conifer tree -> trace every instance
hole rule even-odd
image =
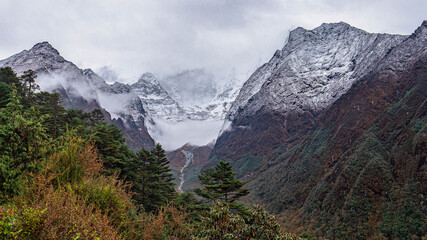
[[[213,169],[211,168],[206,170],[199,175],[199,181],[203,184],[203,188],[199,188],[195,189],[195,193],[200,196],[214,202],[214,203],[218,201],[225,202],[231,204],[233,208],[238,209],[242,209],[242,205],[235,202],[249,193],[249,189],[242,187],[247,182],[242,182],[235,178],[236,173],[233,172],[231,164],[228,162],[220,161]]]
[[[169,166],[169,162],[165,155],[165,153],[160,144],[157,144],[155,148],[150,151],[146,150],[143,148],[137,153],[137,159],[134,164],[135,173],[137,177],[134,182],[134,191],[137,192],[135,199],[139,204],[141,204],[146,212],[155,212],[159,207],[164,205],[175,197],[175,193],[173,179]]]
[[[104,120],[104,116],[101,110],[99,109],[94,109],[90,114],[90,123],[91,125],[95,125],[99,123]]]
[[[3,67],[5,68],[0,68],[0,82],[2,82],[7,84],[10,86],[15,85],[16,89],[17,87],[18,95],[20,92],[21,84],[20,80],[17,76],[15,72],[9,67]]]
[[[160,186],[160,191],[162,191],[162,194],[167,201],[169,201],[174,197],[175,193],[173,179],[174,181],[173,175],[169,166],[170,161],[166,158],[165,152],[159,143],[157,143],[155,147],[151,151],[151,153],[157,163],[158,167],[157,166],[158,171],[157,174],[159,178]]]
[[[115,125],[107,124],[106,122],[102,121],[89,130],[91,130],[90,134],[100,156],[104,163],[104,167],[111,173],[119,169],[123,169],[126,164],[127,158],[130,153],[127,151],[128,149],[124,144],[125,140],[122,135],[122,133]]]
[[[31,105],[32,103],[32,99],[35,90],[40,89],[38,85],[35,83],[35,79],[37,76],[34,72],[33,70],[26,70],[20,78],[22,82],[23,91],[22,94],[22,99],[24,104],[27,105]]]
[[[57,93],[51,93],[43,91],[35,95],[34,103],[38,108],[41,114],[45,115],[44,124],[47,128],[47,132],[54,138],[56,138],[60,135],[64,133],[66,128],[65,115],[66,111],[60,104],[60,95]]]
[[[150,151],[148,151],[143,148],[137,153],[137,160],[135,163],[135,167],[137,178],[134,184],[134,191],[137,192],[136,196],[134,197],[138,204],[142,205],[143,209],[147,212],[151,212],[155,211],[160,204],[162,200],[161,192],[159,190],[159,177],[157,173],[159,172],[159,166]]]
[[[21,87],[20,79],[17,76],[10,67],[6,67],[4,68],[0,68],[0,108],[1,108],[5,107],[8,102],[12,92],[13,88],[12,85],[17,91],[18,95],[20,95]]]
[[[7,104],[8,103],[11,96],[11,94],[12,90],[13,90],[11,86],[3,82],[0,82],[0,108],[4,108]]]

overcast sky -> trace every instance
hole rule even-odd
[[[290,30],[299,26],[309,29],[315,28],[324,22],[336,22],[343,21],[370,32],[380,32],[410,34],[427,18],[427,0],[407,0],[403,1],[391,0],[298,0],[294,1],[260,0],[108,0],[0,0],[0,60],[30,47],[38,42],[49,41],[64,57],[82,68],[91,68],[97,71],[105,66],[116,72],[125,81],[132,81],[145,72],[151,72],[158,76],[162,76],[193,68],[203,68],[220,78],[227,75],[234,70],[241,78],[245,78],[264,62],[268,61],[276,49],[281,49]]]

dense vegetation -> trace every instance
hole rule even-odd
[[[210,201],[202,201],[189,193],[179,194],[175,192],[172,177],[164,151],[160,145],[150,150],[142,149],[136,153],[132,151],[125,145],[121,132],[116,127],[105,122],[101,111],[97,110],[90,113],[60,107],[60,94],[40,92],[35,82],[36,75],[30,70],[18,78],[11,68],[1,68],[0,74],[0,239],[295,239],[296,237],[284,232],[276,222],[274,216],[267,214],[259,205],[250,210],[235,201],[248,193],[248,189],[243,188],[244,182],[237,181],[229,163],[222,162],[214,169],[208,169],[200,177],[205,187],[197,192]]]
[[[427,203],[426,199],[427,185],[426,171],[427,115],[427,64],[425,58],[402,75],[393,77],[381,74],[372,74],[356,85],[320,116],[313,128],[304,135],[302,140],[286,145],[277,148],[275,156],[265,162],[263,171],[258,174],[253,173],[254,178],[248,180],[252,191],[247,198],[261,199],[269,211],[278,214],[287,228],[306,230],[313,235],[333,239],[425,239],[427,235]]]

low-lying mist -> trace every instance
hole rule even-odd
[[[169,151],[177,149],[187,143],[190,143],[194,145],[202,146],[207,144],[218,137],[218,134],[223,124],[223,120],[211,121],[190,120],[186,120],[178,122],[171,122],[160,119],[153,119],[155,123],[154,125],[148,121],[146,121],[147,128],[149,133],[153,138],[154,140],[162,145],[164,149]]]

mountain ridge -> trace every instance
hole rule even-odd
[[[117,113],[110,108],[109,97],[114,93],[110,86],[99,76],[90,69],[80,69],[71,62],[64,59],[55,48],[47,42],[42,42],[33,46],[30,50],[26,50],[0,61],[0,67],[10,66],[19,76],[26,70],[33,70],[37,76],[36,83],[40,85],[41,89],[46,91],[57,92],[61,95],[62,105],[67,108],[79,109],[88,112],[98,109],[102,111],[106,121],[114,124],[122,130],[127,144],[133,149],[138,150],[142,147],[150,148],[154,147],[154,141],[149,135],[145,126],[145,112],[139,99],[128,96],[129,104],[120,107],[127,109],[128,114]]]
[[[350,89],[353,83],[365,75],[395,46],[408,37],[401,35],[378,34],[368,33],[342,22],[331,24],[324,24],[312,30],[298,28],[290,32],[288,40],[283,49],[276,52],[269,62],[263,65],[254,72],[244,85],[232,106],[227,116],[227,120],[231,122],[221,135],[212,155],[221,158],[230,158],[237,159],[248,153],[271,151],[278,146],[274,142],[286,141],[293,142],[299,139],[308,130],[312,127],[318,114],[326,109],[344,93]],[[255,139],[252,145],[238,139]],[[257,141],[252,135],[266,135]],[[239,145],[248,147],[239,149]],[[272,125],[281,126],[273,129]],[[258,133],[252,134],[250,129]],[[252,118],[258,118],[258,120],[249,120]],[[233,157],[226,152],[233,153]],[[272,148],[266,147],[272,144]]]
[[[335,58],[322,58],[323,53],[330,53],[327,48],[318,48],[317,33],[300,28],[294,34],[305,37],[296,39],[299,43],[288,42],[284,49],[289,52],[276,52],[271,61],[258,69],[245,84],[248,90],[242,89],[237,101],[244,106],[235,107],[228,119],[232,126],[225,130],[218,139],[210,157],[210,167],[219,160],[229,160],[238,172],[246,172],[240,178],[249,182],[251,193],[246,201],[266,205],[268,210],[275,212],[286,226],[298,232],[308,231],[316,236],[335,239],[420,238],[427,233],[425,198],[424,194],[427,188],[427,150],[426,104],[427,82],[427,26],[425,21],[410,36],[395,36],[384,34],[367,35],[362,32],[366,43],[361,52],[353,52],[348,46],[358,42],[352,37],[348,44],[335,44],[340,61],[329,61]],[[327,79],[328,73],[317,78],[310,78],[321,70],[331,73],[330,65],[315,65],[323,62],[329,63],[337,69],[347,69],[334,80],[345,79],[348,84],[337,96],[329,95],[318,105],[305,102],[314,85],[305,91],[294,84]],[[258,92],[250,96],[251,86],[260,86]],[[322,24],[318,31],[329,31],[329,24]],[[297,55],[300,50],[310,50],[308,55]],[[313,74],[308,76],[294,69],[305,70]],[[350,28],[345,24],[338,24],[340,29]],[[292,82],[283,81],[294,76],[297,75]],[[298,49],[285,49],[292,44]],[[318,57],[303,59],[321,53]],[[307,43],[305,36],[314,41]],[[350,29],[352,33],[363,31]],[[264,82],[260,85],[255,78]],[[319,94],[329,93],[327,89]],[[331,38],[336,39],[345,33]],[[270,67],[272,72],[264,71]],[[309,64],[297,64],[304,61]],[[282,59],[289,56],[290,60]]]

